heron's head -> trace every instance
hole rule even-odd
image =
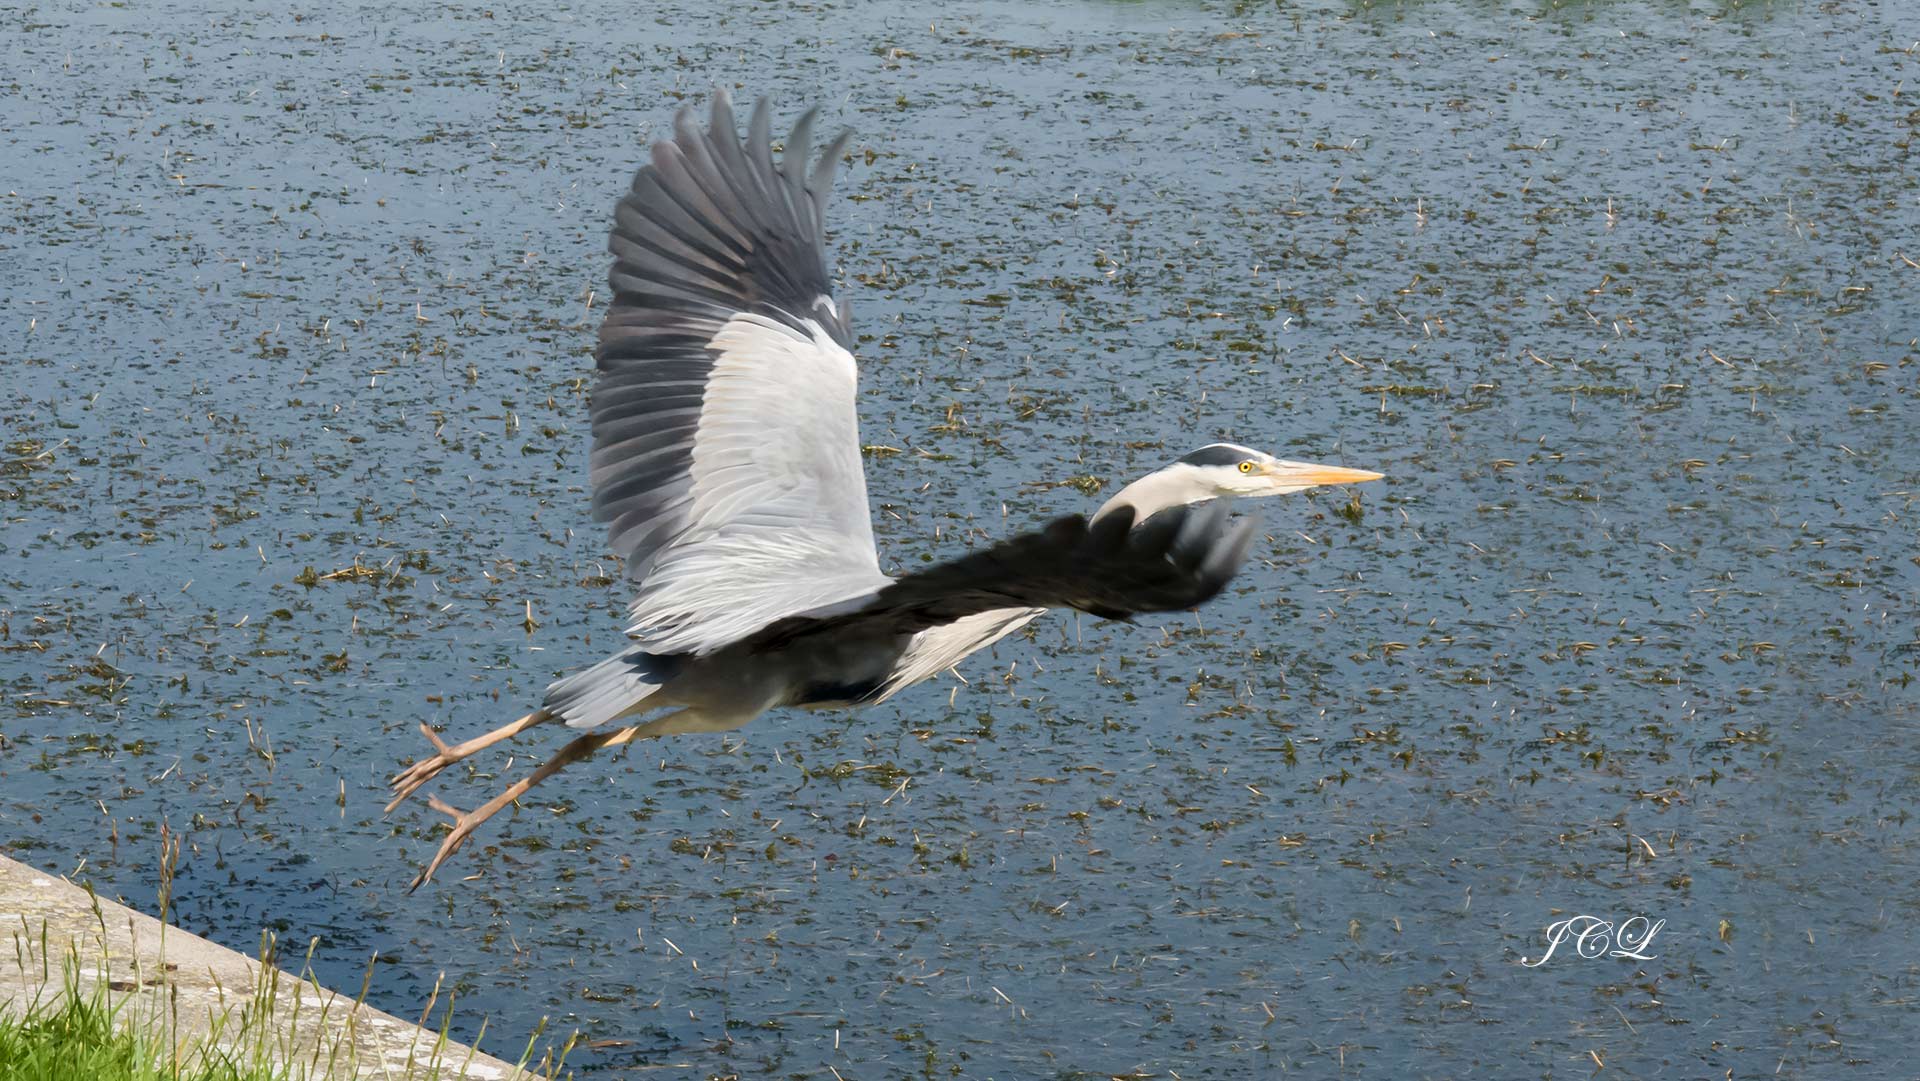
[[[1162,510],[1225,496],[1258,497],[1290,494],[1316,486],[1354,483],[1379,479],[1383,474],[1364,470],[1280,459],[1255,449],[1231,443],[1215,443],[1204,446],[1126,486],[1099,509],[1095,518],[1122,504],[1134,506],[1137,520],[1143,520]]]

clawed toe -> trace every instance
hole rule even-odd
[[[444,839],[430,862],[409,884],[407,892],[412,893],[429,880],[440,865],[464,844],[475,828],[490,815],[491,811],[476,815],[470,812],[463,812],[436,797],[429,796],[428,807],[453,819],[453,831]]]
[[[384,809],[387,813],[392,811],[426,783],[447,767],[461,758],[456,749],[449,747],[428,724],[422,723],[419,727],[436,751],[434,755],[417,761],[395,775],[389,782],[395,794]]]
[[[421,723],[418,727],[435,751],[432,755],[421,759],[394,775],[389,782],[395,795],[385,807],[386,812],[391,812],[421,787],[449,766],[464,759],[485,748],[553,718],[545,709],[539,709],[495,730],[453,746],[446,743],[429,724]]]
[[[612,733],[580,736],[563,747],[550,760],[472,811],[463,811],[430,794],[426,799],[431,809],[452,819],[452,830],[442,841],[431,862],[409,883],[409,894],[430,880],[437,869],[468,840],[478,827],[556,771],[603,748],[620,744],[635,738],[640,731],[637,726]],[[448,747],[423,725],[423,729],[438,750],[435,756],[415,764],[394,778],[396,796],[389,809],[398,804],[446,766],[520,730],[550,718],[544,711],[537,711],[511,725],[453,747]]]

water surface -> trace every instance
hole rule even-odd
[[[416,1012],[441,973],[462,1001],[457,1034],[524,1032],[543,1015],[595,1042],[569,1061],[585,1075],[790,1077],[1279,1077],[1895,1076],[1920,1036],[1915,612],[1920,216],[1912,156],[1920,29],[1898,4],[1163,4],[762,5],[398,4],[303,9],[133,1],[14,9],[0,52],[0,839],[9,853],[150,907],[161,823],[185,836],[179,915],[189,929],[249,949],[263,925],[316,948],[322,975],[351,988],[377,950],[376,1006]],[[730,737],[685,737],[577,768],[498,819],[428,890],[402,892],[440,831],[424,806],[381,817],[383,779],[421,750],[420,718],[466,735],[524,713],[553,676],[617,647],[626,594],[587,507],[585,406],[610,204],[675,107],[720,81],[857,130],[828,225],[864,368],[860,413],[883,563],[904,568],[1096,503],[1123,481],[1216,437],[1388,473],[1386,482],[1265,503],[1256,560],[1215,605],[1131,627],[1057,614],[944,679],[858,715],[777,713]],[[1549,923],[1578,913],[1666,920],[1648,959],[1537,959]],[[552,747],[543,739],[452,773],[434,790],[472,806]]]

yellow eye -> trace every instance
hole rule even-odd
[[[1249,460],[1240,462],[1238,468],[1242,474],[1250,474],[1253,470],[1253,463]]]

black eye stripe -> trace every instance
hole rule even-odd
[[[1222,445],[1211,445],[1191,452],[1178,460],[1183,463],[1200,467],[1217,466],[1233,466],[1249,458],[1245,449]]]

